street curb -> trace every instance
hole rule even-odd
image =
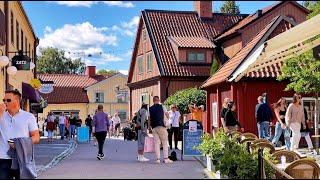
[[[208,179],[216,179],[214,175],[213,176],[212,172],[208,171],[206,165],[205,166],[204,162],[201,161],[198,157],[194,157],[194,159],[196,159],[204,168],[204,172]]]
[[[50,163],[49,163],[45,166],[44,166],[39,169],[37,169],[37,176],[39,177],[42,173],[51,168],[55,166],[65,158],[69,156],[74,152],[78,145],[75,141],[71,141],[73,142],[70,142],[68,148],[64,151],[58,155],[53,158]]]

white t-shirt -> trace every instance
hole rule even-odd
[[[172,123],[172,127],[179,127],[179,123],[180,117],[181,115],[179,111],[175,111],[175,112],[171,110],[169,112],[169,121],[171,125]]]
[[[117,117],[114,116],[112,119],[112,120],[114,124],[115,125],[119,123],[120,123],[121,120],[120,120],[119,116]]]
[[[59,116],[59,124],[65,124],[65,117],[63,116]]]
[[[12,117],[8,112],[4,112],[3,117],[0,117],[0,159],[11,159],[7,154],[9,147],[8,140],[11,139],[23,137],[30,137],[30,132],[37,130],[38,130],[38,128],[36,120],[33,114],[22,110],[20,108],[19,112]]]
[[[48,118],[48,122],[54,122],[55,118],[55,116],[53,115],[49,115]]]

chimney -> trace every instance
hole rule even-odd
[[[96,66],[87,66],[86,68],[85,75],[89,75],[87,76],[92,77],[96,75]]]
[[[199,17],[202,18],[211,18],[213,17],[212,10],[212,1],[194,1],[194,11],[197,11]]]
[[[262,15],[262,10],[257,10],[257,14],[256,12],[258,18],[259,17]]]

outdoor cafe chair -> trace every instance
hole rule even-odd
[[[284,156],[286,157],[286,162],[290,163],[296,160],[302,159],[299,156],[299,155],[292,151],[284,150],[280,150],[282,151],[277,151],[272,154],[272,157],[274,157],[276,161],[277,160],[280,164],[281,160],[281,157]]]
[[[253,141],[252,144],[256,144],[262,142],[267,142],[267,143],[271,142],[266,139],[257,139]]]
[[[275,148],[272,143],[268,142],[258,142],[260,143],[252,144],[251,143],[251,148],[254,150],[259,148],[264,149],[266,148],[269,149],[270,154],[273,154],[275,152]]]
[[[255,139],[253,138],[244,138],[246,139],[242,139],[240,142],[240,144],[247,144],[245,143],[250,142],[251,145],[253,141],[254,143]]]
[[[286,167],[285,172],[292,177],[296,179],[319,179],[320,169],[319,165],[313,160],[307,159],[300,159],[293,162]]]

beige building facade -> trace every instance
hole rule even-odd
[[[10,61],[16,55],[19,50],[22,50],[24,55],[28,56],[35,65],[36,63],[36,48],[39,43],[39,41],[34,32],[33,28],[29,19],[22,5],[21,1],[0,1],[1,16],[3,16],[0,27],[2,32],[5,34],[5,43],[2,45],[0,47],[2,54],[0,54],[8,57]],[[30,80],[34,78],[36,72],[36,68],[29,70],[18,70],[15,75],[7,75],[7,68],[11,65],[11,61],[8,66],[2,67],[0,71],[0,99],[4,98],[4,91],[7,89],[17,89],[22,93],[22,82],[29,84]],[[25,109],[28,105],[28,99],[25,104]]]

